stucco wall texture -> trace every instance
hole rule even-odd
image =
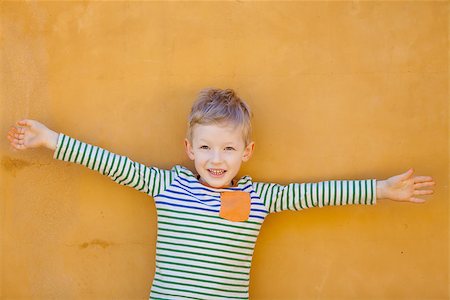
[[[255,154],[238,175],[251,175],[254,181],[276,182],[281,184],[339,179],[387,178],[414,167],[418,175],[432,175],[437,183],[434,195],[424,204],[411,204],[380,200],[376,206],[354,206],[315,208],[299,212],[284,212],[268,216],[258,240],[252,266],[250,299],[448,299],[448,236],[448,185],[449,159],[448,136],[448,2],[144,2],[27,2],[1,2],[1,104],[0,180],[1,188],[1,267],[0,294],[2,299],[148,299],[155,266],[156,216],[153,199],[86,168],[52,159],[53,152],[45,149],[13,151],[5,136],[10,126],[21,118],[37,119],[54,130],[129,157],[144,164],[165,168],[178,164],[194,169],[183,149],[186,119],[189,109],[199,90],[205,87],[232,88],[251,105],[254,115]]]

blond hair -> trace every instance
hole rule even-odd
[[[192,144],[192,134],[193,128],[196,124],[200,124],[204,125],[213,124],[230,123],[242,127],[244,140],[246,147],[251,141],[251,120],[252,114],[248,105],[240,98],[236,94],[232,89],[205,88],[200,91],[197,98],[192,107],[188,120],[187,138]]]

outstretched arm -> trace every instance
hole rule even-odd
[[[403,174],[391,177],[385,180],[336,180],[313,183],[293,183],[286,185],[282,185],[271,183],[254,182],[253,186],[256,193],[261,199],[270,213],[288,210],[301,210],[313,207],[360,204],[370,205],[374,205],[378,199],[389,199],[397,201],[408,201],[418,203],[426,201],[417,197],[417,195],[424,195],[433,194],[432,190],[420,188],[433,186],[435,184],[431,177],[427,176],[412,176],[413,171],[412,169]]]
[[[102,148],[79,141],[64,134],[59,134],[49,129],[40,122],[33,120],[20,120],[8,133],[8,138],[11,144],[15,149],[22,150],[40,147],[45,147],[54,151],[54,158],[65,161],[80,164],[109,177],[114,181],[122,185],[125,185],[154,196],[160,193],[169,185],[176,174],[176,169],[168,170],[164,170],[153,167],[148,167],[142,164],[133,161],[127,157],[112,153]]]

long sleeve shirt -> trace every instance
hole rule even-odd
[[[357,204],[374,205],[376,201],[376,180],[337,180],[314,183],[294,183],[283,185],[273,183],[253,182],[251,176],[242,176],[234,186],[223,188],[212,188],[200,183],[197,176],[188,169],[179,165],[167,170],[147,166],[99,147],[85,143],[60,133],[53,158],[60,160],[80,164],[109,177],[117,183],[134,188],[154,198],[157,214],[156,270],[151,288],[150,299],[249,299],[249,290],[250,268],[255,245],[261,227],[268,214],[289,210],[297,211],[309,208],[330,205],[342,205]],[[230,221],[219,216],[221,192],[243,191],[250,194],[250,212],[247,220],[240,222]]]

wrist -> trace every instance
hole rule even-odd
[[[386,184],[385,180],[377,180],[376,183],[376,198],[378,199],[382,199],[386,198],[385,193],[385,184]]]
[[[57,145],[59,134],[51,130],[50,129],[45,140],[44,146],[49,149],[51,150],[55,150]]]

